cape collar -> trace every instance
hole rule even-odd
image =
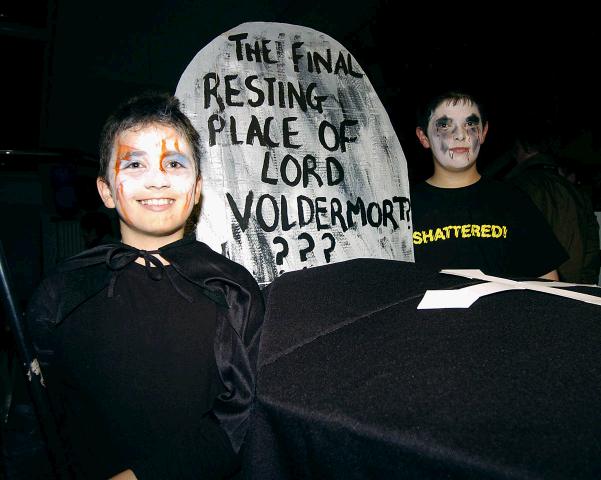
[[[112,297],[118,277],[125,267],[139,258],[143,258],[149,278],[160,280],[166,271],[160,260],[153,255],[158,254],[167,260],[177,274],[198,286],[204,295],[216,304],[227,308],[228,306],[222,284],[232,283],[224,269],[227,261],[192,236],[188,236],[153,251],[141,250],[123,243],[110,243],[101,245],[85,251],[67,260],[56,269],[64,276],[65,292],[59,310],[58,323],[83,302],[107,287],[107,297]],[[190,297],[178,287],[176,282],[167,271],[166,275],[177,292],[186,300],[191,301]]]

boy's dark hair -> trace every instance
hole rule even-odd
[[[99,145],[100,166],[98,176],[108,181],[107,173],[116,137],[122,133],[128,130],[147,126],[151,124],[159,124],[171,127],[184,137],[192,149],[197,176],[200,177],[200,136],[187,117],[180,109],[180,103],[177,98],[167,93],[149,92],[133,97],[118,107],[109,117],[105,123],[101,133]]]
[[[419,109],[417,113],[417,126],[427,133],[428,124],[431,117],[436,108],[444,102],[448,102],[454,105],[460,102],[470,103],[476,106],[480,112],[482,125],[484,126],[487,121],[487,116],[484,108],[478,99],[471,94],[459,91],[450,91],[437,95],[426,102],[423,108]]]

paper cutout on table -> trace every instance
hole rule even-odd
[[[511,290],[532,290],[573,299],[592,304],[601,306],[601,297],[567,290],[563,290],[559,288],[580,286],[600,288],[598,285],[578,284],[559,282],[535,281],[518,281],[487,275],[476,269],[447,269],[440,272],[444,273],[487,282],[458,289],[448,290],[427,290],[417,309],[468,308],[481,297],[499,292]]]

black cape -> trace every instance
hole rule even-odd
[[[147,266],[159,267],[148,271],[153,275],[162,275],[165,271],[152,253],[157,253],[171,264],[175,272],[199,287],[205,295],[217,304],[217,323],[214,348],[217,367],[226,392],[217,397],[213,412],[229,438],[235,453],[239,451],[244,440],[255,387],[256,362],[264,310],[263,298],[257,283],[245,268],[215,252],[206,245],[189,236],[165,246],[154,252],[148,252],[120,243],[105,244],[86,251],[69,259],[57,268],[56,272],[46,278],[30,302],[27,316],[30,330],[34,339],[34,347],[43,367],[53,356],[52,345],[43,343],[44,334],[62,322],[80,305],[106,288],[109,298],[122,268],[140,257],[144,258]]]

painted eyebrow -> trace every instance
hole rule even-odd
[[[133,149],[134,148],[124,147],[126,148],[122,148],[123,152],[120,152],[121,154],[119,158],[121,160],[129,160],[133,158],[138,158],[146,156],[146,152],[145,151]]]
[[[442,122],[448,123],[451,123],[452,121],[448,116],[444,115],[445,116],[439,117],[440,118],[436,119],[435,123],[438,127]]]
[[[191,160],[185,155],[180,152],[174,151],[167,151],[162,155],[162,159],[173,159],[182,160],[188,162]]]

